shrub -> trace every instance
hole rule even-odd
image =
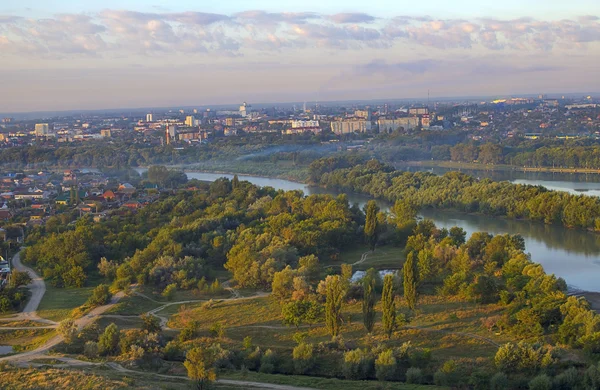
[[[66,319],[61,322],[58,327],[57,331],[64,339],[65,343],[69,345],[73,343],[77,336],[78,332],[78,328],[73,319]]]
[[[119,343],[120,336],[118,327],[113,323],[112,323],[106,327],[104,333],[100,336],[99,343],[100,354],[112,354],[116,353]]]
[[[209,331],[212,337],[221,338],[225,337],[225,325],[220,322],[216,322],[218,323],[214,323],[210,328]]]
[[[101,306],[106,304],[110,301],[111,296],[108,285],[100,284],[93,290],[92,294],[87,301],[87,305],[92,307]]]
[[[390,381],[398,379],[397,370],[398,372],[397,362],[392,350],[388,349],[380,353],[377,358],[375,362],[375,366],[376,374],[377,379],[381,381]]]
[[[503,372],[499,372],[492,376],[490,380],[490,390],[504,390],[509,389],[510,382],[509,381],[508,377]]]
[[[592,389],[596,389],[600,388],[600,371],[599,366],[595,365],[591,365],[586,371],[584,377],[584,383],[586,387]]]
[[[421,384],[423,381],[423,377],[422,370],[418,368],[414,367],[412,367],[407,370],[406,375],[406,383],[411,384]]]
[[[97,358],[99,354],[99,348],[98,343],[97,343],[93,341],[87,341],[84,346],[84,355],[89,358],[92,359]]]
[[[293,349],[294,370],[298,374],[304,374],[312,368],[314,364],[313,345],[305,343],[301,343]]]
[[[244,361],[244,365],[250,370],[258,370],[260,366],[262,354],[262,352],[259,347],[256,347],[254,351],[250,352],[245,358]]]
[[[572,367],[555,377],[553,383],[553,388],[557,390],[568,390],[578,388],[580,384],[580,375],[577,369]]]
[[[169,301],[173,299],[174,295],[177,290],[177,285],[174,283],[173,283],[166,286],[161,295]]]
[[[434,373],[433,380],[435,385],[438,386],[448,386],[449,382],[448,377],[446,373],[440,370],[439,370]]]
[[[529,389],[532,390],[552,390],[552,382],[550,378],[545,374],[543,374],[536,377],[529,382]]]
[[[358,380],[363,380],[368,378],[371,371],[372,361],[371,357],[369,356],[367,352],[360,349],[356,349],[346,352],[344,355],[344,360],[342,368],[343,374],[347,379]]]
[[[185,355],[183,349],[178,341],[172,340],[166,344],[163,350],[163,355],[165,360],[170,361],[185,361]]]
[[[266,373],[270,374],[275,373],[276,368],[277,364],[277,356],[275,352],[270,349],[268,349],[264,354],[261,359],[260,364],[260,373]]]

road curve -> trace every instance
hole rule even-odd
[[[31,293],[31,296],[21,313],[19,313],[12,319],[17,320],[29,320],[51,324],[55,324],[55,322],[40,318],[37,312],[40,303],[46,292],[46,286],[44,280],[32,269],[22,264],[20,257],[22,249],[14,255],[12,261],[12,268],[18,271],[26,272],[32,277],[32,282],[27,286]]]

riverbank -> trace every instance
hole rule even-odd
[[[446,161],[428,160],[426,161],[409,161],[396,164],[394,166],[402,166],[435,167],[453,169],[480,170],[485,171],[505,171],[528,172],[562,173],[585,174],[600,174],[600,169],[578,168],[562,168],[540,167],[525,167],[503,164],[497,164],[469,163]]]

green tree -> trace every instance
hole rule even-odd
[[[381,299],[382,309],[382,323],[384,331],[388,336],[390,338],[396,327],[396,310],[394,298],[393,284],[394,284],[393,276],[389,274],[384,277],[382,297]]]
[[[144,314],[140,317],[142,320],[142,327],[141,327],[143,331],[147,331],[149,333],[160,333],[162,329],[159,318],[151,314]]]
[[[187,370],[188,376],[196,390],[204,390],[209,389],[211,385],[216,379],[216,371],[214,367],[215,359],[211,350],[207,348],[199,347],[195,347],[187,352],[184,365]]]
[[[173,283],[166,286],[161,295],[169,301],[173,299],[174,295],[177,290],[177,284],[175,283]]]
[[[370,200],[366,206],[366,220],[365,224],[364,229],[365,236],[370,247],[373,252],[378,240],[379,232],[377,215],[379,211],[376,201]]]
[[[313,345],[302,342],[293,349],[293,355],[294,367],[296,374],[303,375],[314,366],[315,360],[313,353]]]
[[[93,307],[104,305],[108,303],[111,297],[110,291],[108,286],[104,284],[99,284],[93,291],[91,296],[87,299],[87,304]]]
[[[376,280],[373,276],[372,272],[367,272],[364,277],[362,281],[363,287],[363,303],[362,301],[363,320],[364,326],[368,333],[372,333],[374,327],[376,314],[375,309],[376,298],[375,293]]]
[[[382,351],[378,356],[375,362],[376,376],[378,380],[383,381],[392,381],[397,379],[398,372],[397,361],[391,349],[387,349],[389,350]]]
[[[63,337],[66,344],[72,344],[77,337],[78,332],[78,328],[74,320],[69,318],[62,321],[57,328],[57,332]]]
[[[22,271],[24,272],[18,271],[13,271],[11,275],[10,282],[11,287],[12,287],[16,288],[21,286],[25,286],[31,283],[32,279],[28,272]]]
[[[341,312],[344,295],[344,286],[339,275],[328,276],[327,280],[326,295],[326,304],[325,309],[326,325],[329,332],[333,337],[339,336],[342,320]]]
[[[407,255],[407,257],[403,267],[403,276],[404,296],[410,309],[413,310],[415,309],[417,300],[417,276],[415,268],[414,256],[413,251]]]
[[[120,333],[118,327],[113,323],[112,323],[106,327],[104,333],[100,336],[98,344],[101,354],[110,355],[116,353],[118,349],[120,337]]]

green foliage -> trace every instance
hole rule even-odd
[[[188,373],[188,377],[191,381],[194,387],[199,390],[204,390],[210,388],[211,383],[216,380],[216,371],[214,367],[215,359],[212,352],[209,348],[199,347],[195,347],[188,351],[185,358],[184,365]]]
[[[86,357],[90,359],[94,359],[98,357],[99,355],[99,347],[97,342],[91,341],[87,341],[84,346],[84,350],[83,352]]]
[[[375,366],[376,376],[378,380],[383,381],[388,381],[397,380],[398,376],[398,371],[397,362],[392,350],[388,349],[381,352],[377,357],[375,361]]]
[[[99,284],[93,291],[86,304],[92,307],[100,306],[107,304],[110,300],[111,296],[108,285],[103,284]]]
[[[141,314],[142,325],[141,329],[149,333],[159,333],[163,330],[160,324],[160,319],[157,317],[153,315],[149,314],[143,314],[142,316]]]
[[[411,367],[406,372],[406,383],[411,384],[422,384],[423,382],[423,374],[421,368]]]
[[[374,327],[376,314],[375,310],[376,298],[375,285],[376,287],[376,281],[373,275],[374,271],[376,273],[375,269],[370,269],[365,275],[362,280],[363,288],[363,299],[362,303],[363,321],[365,328],[368,333],[372,333]]]
[[[552,381],[546,374],[542,374],[542,375],[537,376],[530,381],[529,384],[529,389],[532,390],[552,390]]]
[[[416,266],[414,260],[414,256],[413,251],[407,255],[406,261],[403,266],[403,276],[404,296],[410,309],[413,310],[416,308],[417,296],[417,277]]]
[[[541,347],[535,347],[523,341],[518,343],[507,343],[499,347],[494,359],[496,366],[504,372],[513,373],[519,372],[528,373],[536,373],[539,369],[552,366],[556,361],[551,351]]]
[[[174,298],[174,294],[176,293],[177,289],[177,284],[173,283],[168,285],[167,285],[161,294],[163,297],[170,301]]]
[[[490,390],[508,390],[510,387],[510,382],[507,376],[507,375],[502,372],[498,372],[491,377],[490,382]]]
[[[373,370],[373,359],[366,350],[356,349],[344,353],[344,358],[342,366],[342,371],[345,378],[353,380],[363,380],[368,378],[371,374]]]
[[[313,299],[305,299],[303,300],[296,300],[285,303],[282,307],[283,324],[293,326],[297,328],[303,323],[313,324],[322,319],[323,307],[320,303]]]
[[[388,336],[389,339],[396,328],[396,311],[394,291],[394,279],[392,275],[389,274],[384,277],[384,282],[382,296],[381,300],[382,312],[382,323],[384,331]]]
[[[345,293],[343,284],[339,275],[328,276],[326,280],[326,304],[325,308],[326,324],[328,330],[331,336],[335,337],[339,335],[342,319],[341,314],[343,299]]]
[[[76,340],[78,332],[78,328],[74,320],[69,318],[69,319],[64,320],[58,325],[57,332],[63,337],[66,344],[72,344]]]
[[[374,200],[370,200],[367,204],[365,208],[366,220],[364,228],[365,237],[372,251],[374,250],[378,240],[379,231],[378,224],[377,215],[379,211],[377,204]]]
[[[15,270],[11,274],[10,284],[12,288],[17,288],[21,286],[25,286],[31,283],[32,279],[28,272],[23,272]]]
[[[297,374],[304,374],[312,368],[315,363],[315,358],[313,354],[313,345],[305,343],[300,343],[293,349],[293,353],[294,369]]]
[[[262,356],[260,360],[260,367],[259,372],[264,373],[271,374],[276,372],[278,362],[278,358],[276,352],[268,348]]]
[[[120,336],[118,327],[113,323],[112,323],[106,327],[102,335],[100,336],[98,344],[101,355],[111,355],[115,354],[118,350]]]

